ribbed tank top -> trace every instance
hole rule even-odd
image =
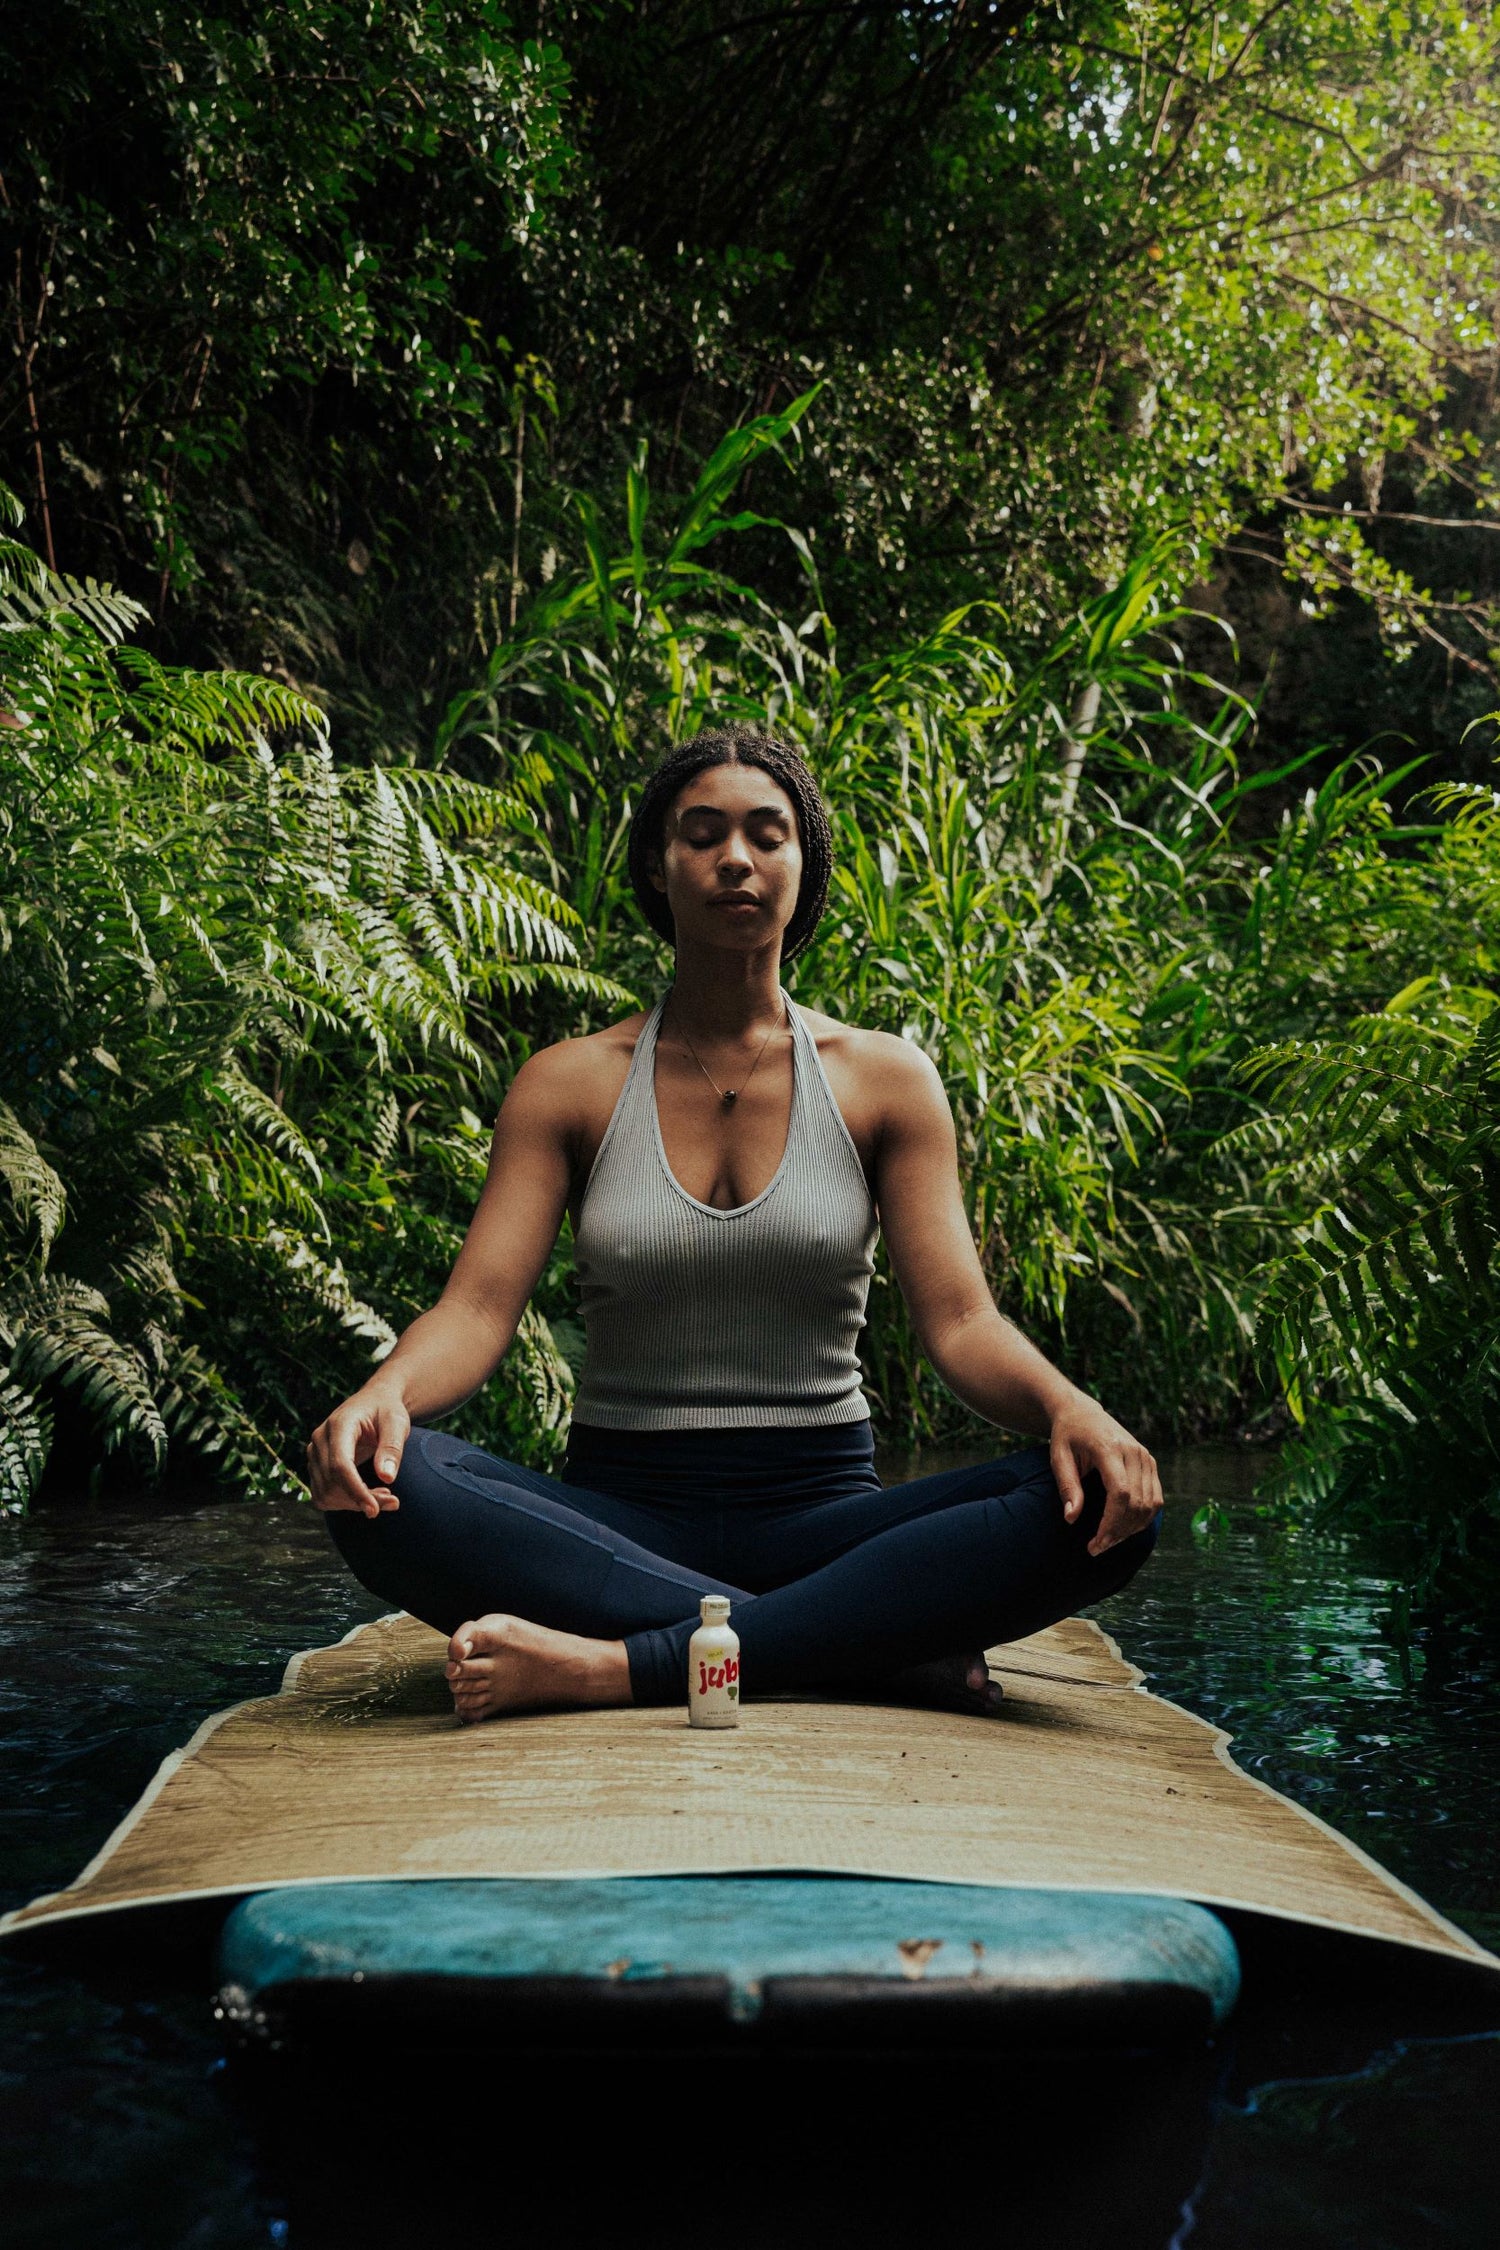
[[[705,1204],[683,1190],[667,1164],[655,1094],[654,1064],[665,999],[652,1012],[637,1042],[628,1075],[588,1179],[574,1239],[587,1351],[573,1410],[577,1423],[611,1429],[647,1430],[852,1423],[869,1417],[856,1354],[872,1269],[878,1221],[861,1163],[810,1034],[794,1004],[786,1002],[792,1032],[793,1090],[785,1152],[773,1178],[755,1199],[727,1211]]]

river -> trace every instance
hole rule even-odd
[[[1457,1922],[1500,1951],[1500,1648],[1476,1619],[1459,1619],[1398,1649],[1384,1626],[1390,1584],[1369,1542],[1290,1529],[1255,1504],[1254,1456],[1197,1448],[1164,1458],[1168,1523],[1154,1564],[1099,1614],[1155,1689],[1229,1730],[1241,1765],[1334,1823]],[[4,1707],[0,1866],[5,1907],[67,1881],[97,1848],[165,1756],[213,1709],[273,1689],[291,1652],[337,1638],[380,1607],[343,1573],[310,1511],[218,1501],[176,1509],[54,1505],[0,1534],[0,1693]],[[111,1981],[0,1956],[0,2231],[15,2250],[320,2249],[335,2236],[306,2226],[225,2083],[219,2039],[203,1995],[123,1974]],[[1151,2242],[1162,2250],[1493,2250],[1500,2225],[1489,2124],[1500,2111],[1500,2008],[1494,2030],[1407,2037],[1399,2021],[1320,2066],[1247,2080],[1246,2065],[1222,2071],[1186,2180]],[[529,2227],[508,2234],[516,2245],[549,2240]]]

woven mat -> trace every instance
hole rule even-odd
[[[1094,1623],[1076,1619],[990,1653],[1006,1697],[996,1719],[802,1698],[751,1703],[737,1731],[693,1731],[679,1709],[547,1714],[459,1728],[442,1679],[442,1638],[406,1615],[362,1627],[341,1644],[294,1658],[279,1695],[239,1705],[212,1719],[165,1765],[135,1809],[75,1883],[8,1916],[4,1930],[157,1902],[309,1882],[454,1877],[593,1876],[788,1870],[1166,1894],[1365,1934],[1500,1967],[1496,1960],[1334,1831],[1232,1765],[1225,1734],[1139,1687],[1141,1676]]]

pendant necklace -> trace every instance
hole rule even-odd
[[[775,1031],[788,1021],[787,1003],[784,995],[781,1015],[772,1024],[740,1088],[732,1090],[721,1089],[708,1071],[685,1029],[681,1024],[676,1026],[690,1053],[726,1111],[731,1109],[753,1076]]]

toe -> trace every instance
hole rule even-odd
[[[509,1636],[514,1620],[507,1615],[500,1613],[493,1613],[483,1617],[467,1629],[473,1650],[494,1650],[502,1646]]]

